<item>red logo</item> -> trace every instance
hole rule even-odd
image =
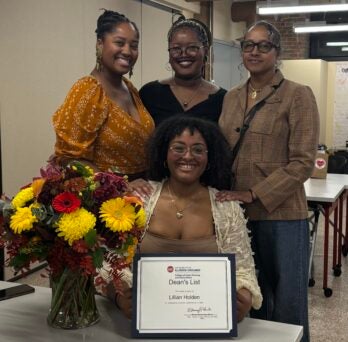
[[[168,272],[171,273],[174,271],[174,267],[172,266],[168,266],[167,269]]]
[[[326,161],[325,160],[321,158],[317,158],[316,161],[316,166],[318,169],[322,169],[325,168],[326,164]]]

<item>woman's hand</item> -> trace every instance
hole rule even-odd
[[[122,285],[120,291],[123,291],[121,292],[116,292],[114,285],[111,281],[106,288],[106,295],[122,312],[127,318],[131,319],[132,313],[132,290],[128,285],[126,282],[122,281]]]
[[[239,322],[243,320],[250,310],[252,306],[252,296],[249,290],[245,289],[246,288],[241,288],[237,293],[237,321]]]
[[[132,319],[132,289],[128,287],[124,289],[122,293],[117,293],[115,297],[115,301],[116,305],[123,313],[128,319]]]
[[[216,200],[220,202],[229,201],[240,201],[244,203],[252,203],[255,198],[253,196],[251,191],[250,190],[246,191],[232,191],[222,190],[224,191],[219,191],[216,195]]]
[[[141,178],[140,178],[133,181],[129,182],[129,187],[131,191],[136,191],[139,195],[143,197],[147,197],[151,195],[153,190],[153,189],[149,182],[148,182]]]

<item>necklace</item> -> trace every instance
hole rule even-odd
[[[259,92],[260,93],[262,89],[263,88],[257,89],[253,88],[250,82],[249,81],[250,95],[250,96],[253,100],[256,99],[256,98]]]
[[[204,82],[200,81],[199,85],[195,88],[193,94],[190,98],[186,100],[182,100],[178,94],[176,94],[179,100],[179,101],[185,109],[188,107],[188,106],[198,94],[198,91],[203,84],[203,83]],[[179,89],[179,87],[176,82],[174,77],[173,79],[174,85],[172,85],[178,89]]]
[[[190,203],[183,208],[181,209],[179,209],[176,203],[176,201],[174,197],[171,189],[169,183],[167,183],[168,188],[168,192],[171,199],[171,202],[174,206],[176,210],[176,217],[178,220],[183,218],[184,216],[184,211],[190,207],[195,203],[194,200],[194,198],[192,198]]]

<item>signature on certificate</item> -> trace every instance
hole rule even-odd
[[[195,312],[196,313],[205,313],[210,312],[212,311],[211,307],[201,306],[197,308],[188,307],[187,310],[187,312],[191,313]]]

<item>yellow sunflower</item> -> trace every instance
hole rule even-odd
[[[136,215],[136,223],[137,227],[141,228],[145,226],[146,222],[146,214],[144,208],[140,208]]]
[[[17,209],[18,208],[20,208],[26,205],[26,203],[34,198],[34,194],[33,189],[32,187],[28,187],[23,189],[13,198],[12,203],[13,207]]]
[[[123,198],[117,198],[106,201],[101,205],[100,212],[100,218],[102,222],[105,222],[105,226],[114,232],[123,231],[127,231],[131,230],[134,225],[136,218],[136,216],[134,208],[131,204],[127,204]]]
[[[25,207],[23,208],[18,208],[15,213],[11,216],[10,223],[10,227],[16,234],[20,234],[24,231],[28,231],[32,229],[33,227],[33,223],[38,222],[37,218],[33,215],[30,207]]]
[[[56,230],[59,236],[64,238],[64,240],[68,241],[69,245],[72,245],[74,241],[81,239],[91,230],[94,228],[96,221],[96,217],[85,209],[81,208],[71,213],[66,213],[62,215],[57,224]]]

